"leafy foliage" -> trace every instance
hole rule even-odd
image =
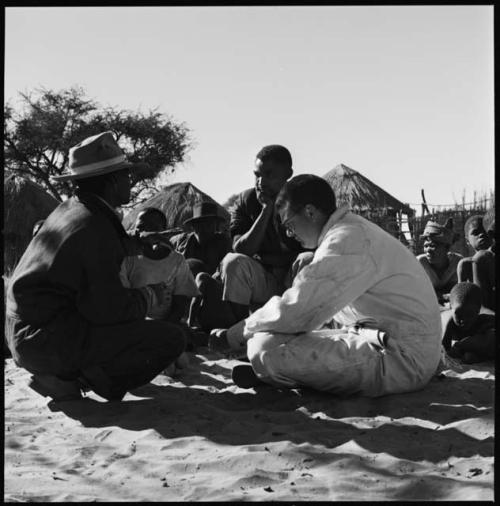
[[[6,172],[23,176],[39,184],[58,200],[71,193],[71,183],[53,181],[50,177],[62,174],[67,166],[69,149],[87,137],[109,130],[113,133],[130,161],[140,164],[139,170],[133,172],[133,183],[131,205],[145,200],[155,191],[157,178],[161,175],[174,173],[176,164],[183,161],[185,155],[192,147],[188,128],[182,123],[177,123],[156,110],[151,110],[148,114],[102,106],[92,99],[87,97],[82,86],[56,91],[41,88],[29,93],[20,93],[22,108],[18,112],[8,102],[4,108],[4,163]]]

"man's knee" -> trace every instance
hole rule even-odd
[[[194,258],[188,258],[187,257],[186,262],[190,269],[192,274],[196,277],[199,273],[204,273],[208,270],[205,263],[201,260]]]
[[[203,294],[213,286],[217,281],[213,279],[211,275],[206,272],[201,272],[197,274],[195,278],[195,282],[200,292]]]
[[[260,358],[263,353],[269,351],[280,344],[274,339],[274,335],[272,333],[264,332],[258,332],[252,336],[252,338],[247,341],[247,356],[251,363],[255,361],[260,361]]]
[[[294,387],[297,383],[290,377],[290,365],[287,360],[283,360],[283,350],[277,349],[285,342],[274,334],[263,332],[255,334],[247,343],[247,355],[254,371],[260,379],[268,383],[278,386]]]
[[[238,253],[227,253],[223,259],[220,266],[221,270],[221,274],[223,279],[230,277],[238,276],[242,271],[248,270],[253,262],[256,262],[252,258],[246,255]]]

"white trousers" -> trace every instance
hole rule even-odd
[[[298,335],[274,334],[263,332],[256,333],[247,343],[247,354],[255,372],[262,381],[278,386],[294,387],[303,386],[334,393],[347,395],[357,393],[371,397],[375,397],[387,394],[414,391],[424,387],[436,371],[440,356],[439,340],[431,336],[414,336],[410,339],[396,339],[389,336],[384,343],[376,338],[376,330],[368,333],[351,329],[324,329]]]

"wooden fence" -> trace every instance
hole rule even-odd
[[[417,255],[423,252],[423,241],[420,237],[424,230],[425,226],[429,220],[435,221],[443,225],[449,217],[453,218],[453,228],[458,236],[458,240],[451,246],[450,250],[465,256],[469,256],[473,254],[472,249],[467,245],[464,234],[464,225],[468,218],[474,215],[484,215],[487,210],[487,204],[479,205],[469,208],[462,207],[454,209],[433,210],[421,216],[410,216],[390,210],[382,210],[378,212],[354,211],[375,223],[395,237],[397,238]]]

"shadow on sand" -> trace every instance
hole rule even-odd
[[[215,376],[230,378],[230,369],[200,360],[179,378],[180,386],[171,385],[159,386],[151,383],[133,391],[133,395],[144,398],[115,402],[100,402],[87,398],[82,401],[52,402],[48,405],[52,411],[59,411],[89,427],[117,426],[134,431],[153,429],[166,439],[183,437],[200,436],[221,444],[232,445],[255,445],[280,441],[290,441],[297,444],[308,443],[333,448],[353,440],[368,451],[376,453],[386,452],[400,459],[417,460],[428,459],[432,454],[432,461],[437,462],[450,457],[493,456],[494,448],[492,436],[482,439],[467,435],[456,426],[471,418],[493,419],[494,381],[475,378],[462,379],[453,377],[435,378],[421,391],[378,398],[355,397],[343,398],[307,389],[278,389],[266,386],[242,392],[234,392],[231,383],[218,380]],[[388,423],[372,423],[374,417],[386,417]],[[412,424],[408,417],[425,420],[422,425]],[[251,425],[258,422],[264,429],[257,433]],[[394,446],[390,441],[406,441],[405,446]]]

